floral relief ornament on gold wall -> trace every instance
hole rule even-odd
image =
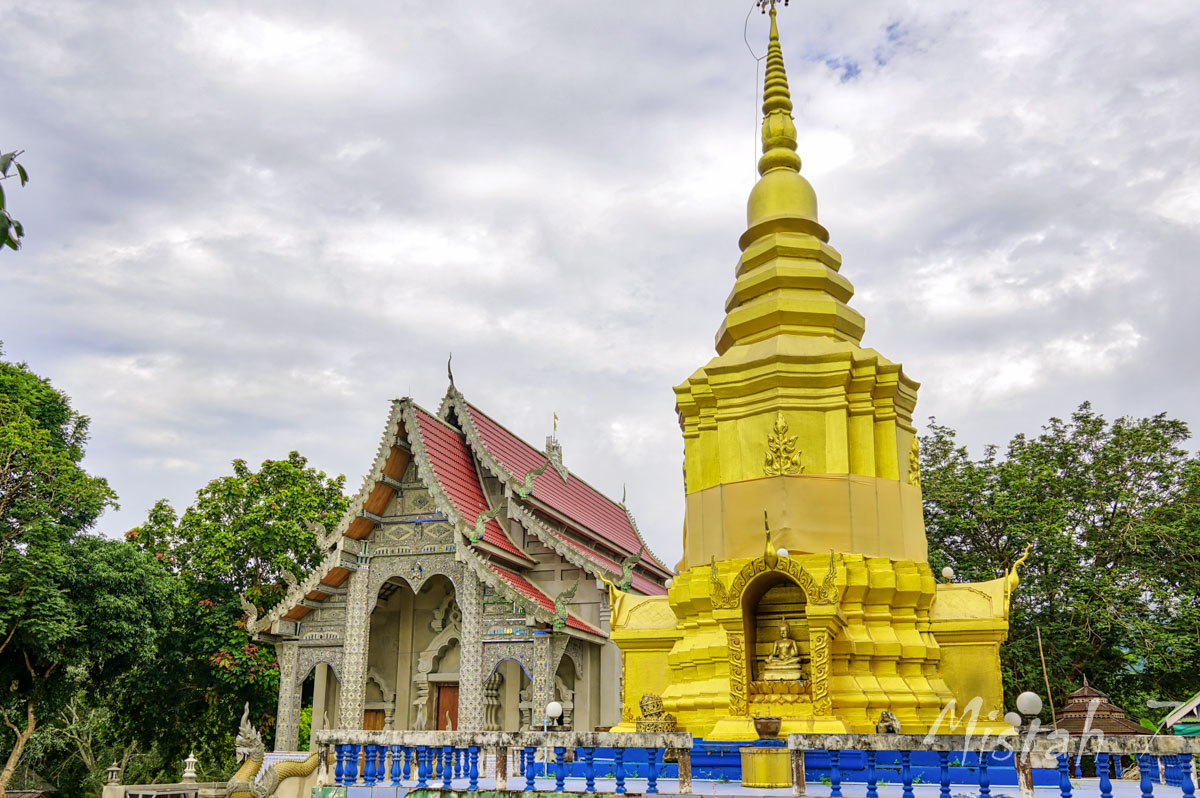
[[[773,431],[768,433],[767,448],[763,470],[765,475],[770,476],[789,474],[799,474],[803,472],[801,461],[801,451],[797,448],[798,436],[788,435],[789,427],[782,411],[777,411],[777,416],[773,426]]]
[[[921,485],[921,480],[919,450],[919,443],[918,439],[914,437],[910,448],[909,461],[908,483],[920,489]]]

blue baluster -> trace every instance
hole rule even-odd
[[[1082,770],[1082,756],[1075,756],[1075,777],[1078,779],[1082,779],[1083,775]]]
[[[383,744],[376,745],[377,751],[377,782],[382,785],[386,782],[388,776],[387,761],[388,746]]]
[[[648,768],[647,777],[647,793],[654,794],[659,792],[657,787],[658,769],[657,761],[658,753],[658,748],[647,748],[647,755]]]
[[[345,772],[344,767],[349,747],[348,744],[338,744],[336,748],[335,783],[339,785],[345,786]]]
[[[458,748],[455,751],[455,777],[460,778],[466,775],[467,768],[466,755],[467,753],[466,749]]]
[[[442,788],[446,790],[451,789],[453,772],[453,748],[447,745],[442,748]]]
[[[402,770],[402,777],[405,781],[410,778],[412,774],[412,768],[411,770],[413,748],[406,746],[403,748],[404,758]]]
[[[554,747],[555,761],[555,792],[563,792],[566,767],[565,758],[565,748],[560,746]]]
[[[420,789],[428,786],[426,769],[427,765],[426,761],[428,755],[428,751],[426,747],[420,745],[416,747],[416,776],[417,780],[415,788]]]
[[[902,794],[903,798],[914,798],[913,785],[911,767],[911,751],[903,750],[900,753],[901,764]]]
[[[866,762],[866,798],[878,798],[877,784],[876,763],[877,752],[873,750],[868,750],[865,752]]]
[[[364,753],[363,760],[364,764],[363,771],[363,781],[365,785],[370,786],[375,785],[377,772],[376,753],[377,746],[373,744],[367,744],[363,746]]]
[[[623,762],[624,758],[624,748],[618,747],[614,749],[614,772],[616,783],[616,794],[623,794],[626,792],[625,781],[625,771]]]
[[[1059,787],[1062,798],[1071,798],[1072,790],[1070,776],[1068,756],[1065,754],[1056,754],[1059,774]]]
[[[581,749],[581,753],[584,764],[585,788],[585,792],[595,792],[594,748],[588,747]]]
[[[991,755],[991,751],[981,751],[979,759],[979,771],[978,775],[979,789],[979,795],[983,798],[990,798],[991,794],[990,781],[988,770]]]
[[[1153,789],[1152,768],[1154,761],[1153,756],[1143,754],[1136,757],[1139,766],[1140,776],[1140,785],[1142,798],[1153,798]]]
[[[1112,786],[1109,773],[1109,755],[1106,753],[1097,753],[1095,757],[1095,761],[1097,773],[1099,780],[1099,787],[1101,798],[1112,798]]]
[[[831,775],[830,798],[842,798],[840,764],[840,750],[830,750]]]
[[[950,786],[949,755],[949,751],[938,751],[939,763],[940,798],[950,798],[951,794]]]
[[[534,748],[530,747],[526,747],[523,752],[525,760],[525,791],[533,791],[535,787],[533,760],[534,754]]]
[[[349,749],[346,753],[346,771],[346,785],[358,784],[359,780],[359,746],[351,743],[346,747]]]
[[[467,765],[468,775],[468,790],[473,791],[478,791],[478,782],[479,770],[478,766],[479,746],[473,745],[468,747],[468,761]]]
[[[1179,757],[1181,771],[1180,776],[1180,784],[1184,798],[1192,798],[1195,794],[1195,786],[1192,779],[1192,755],[1188,754],[1184,754]]]
[[[391,756],[390,765],[390,778],[392,786],[399,786],[400,780],[402,753],[402,747],[398,745],[390,745]]]

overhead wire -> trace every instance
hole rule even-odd
[[[748,39],[748,22],[755,8],[760,6],[759,0],[752,0],[744,22],[743,38],[748,51],[755,60],[755,70],[754,83],[752,91],[752,98],[754,102],[754,123],[751,129],[754,133],[752,140],[752,160],[755,178],[757,178],[758,144],[758,137],[757,133],[759,112],[758,107],[759,77],[759,66],[767,54],[760,56],[756,55]]]

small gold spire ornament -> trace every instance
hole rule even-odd
[[[801,462],[801,452],[797,447],[798,435],[788,435],[789,427],[782,411],[777,411],[777,415],[773,428],[773,432],[768,434],[767,447],[763,469],[765,475],[772,476],[803,473],[803,468]]]
[[[775,10],[777,0],[757,0],[756,5],[761,8],[761,13],[766,14],[769,8],[772,12]],[[785,8],[789,5],[790,0],[781,0]]]

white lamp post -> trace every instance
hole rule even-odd
[[[1039,723],[1037,716],[1043,708],[1043,702],[1039,695],[1030,691],[1024,691],[1016,697],[1017,712],[1009,712],[1004,717],[1019,733],[1023,731],[1030,737],[1036,734]],[[1014,752],[1014,763],[1016,767],[1019,792],[1021,798],[1033,798],[1034,794],[1031,765],[1027,751]],[[1029,719],[1028,724],[1022,716]]]

